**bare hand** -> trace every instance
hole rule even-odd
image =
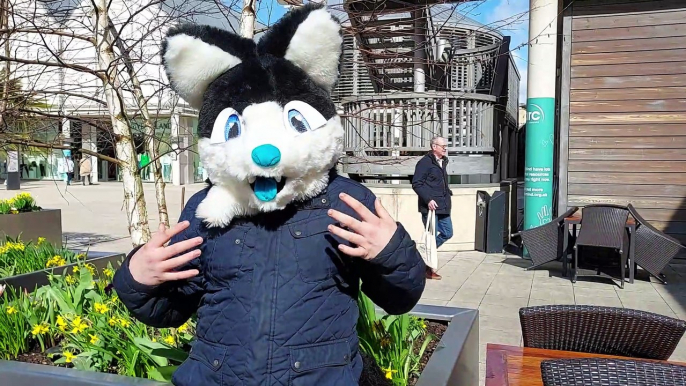
[[[194,269],[177,272],[173,270],[200,256],[200,250],[195,249],[180,256],[173,257],[200,245],[204,239],[199,237],[179,242],[169,246],[164,245],[175,235],[183,231],[191,224],[187,220],[167,229],[164,224],[160,224],[159,229],[152,237],[150,241],[140,248],[131,258],[129,264],[129,270],[134,280],[144,285],[153,286],[169,281],[186,279],[198,275],[199,271]]]
[[[431,200],[428,204],[428,208],[431,210],[435,211],[438,208],[437,203],[433,200]]]
[[[339,244],[339,249],[344,253],[350,256],[355,256],[370,260],[376,257],[386,246],[390,241],[397,228],[397,224],[385,209],[377,198],[375,204],[375,208],[378,216],[374,214],[364,205],[352,197],[342,192],[339,197],[358,214],[362,221],[332,209],[329,211],[328,215],[336,220],[344,227],[351,230],[346,230],[334,225],[329,225],[329,231],[335,235],[340,237],[358,246],[354,248],[343,244]]]

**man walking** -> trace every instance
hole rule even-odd
[[[67,178],[67,185],[70,185],[72,180],[74,177],[74,163],[70,156],[69,155],[65,157],[65,162]]]
[[[426,227],[429,210],[435,211],[436,217],[436,247],[438,248],[453,236],[452,222],[450,217],[452,192],[449,187],[447,168],[448,159],[447,154],[447,139],[440,137],[434,137],[431,141],[431,151],[427,154],[417,163],[412,181],[413,190],[418,194],[418,209],[422,216],[422,221]],[[435,268],[427,266],[426,278],[440,280],[441,276],[436,273]]]

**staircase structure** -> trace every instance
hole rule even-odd
[[[449,175],[487,175],[492,181],[506,178],[517,167],[508,164],[511,157],[503,153],[503,140],[506,150],[510,148],[514,131],[518,128],[518,100],[520,76],[509,53],[509,38],[456,12],[456,3],[432,0],[389,0],[385,1],[361,0],[346,0],[343,5],[349,21],[344,36],[344,59],[339,83],[332,96],[341,108],[346,132],[343,171],[354,177],[367,178],[407,177],[413,174],[416,161],[429,150],[431,137],[440,136],[448,139]]]

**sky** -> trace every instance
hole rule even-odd
[[[521,77],[520,88],[520,103],[526,103],[528,45],[526,44],[528,37],[528,22],[529,0],[477,0],[461,4],[458,8],[459,12],[490,27],[498,30],[504,35],[511,36],[510,49]],[[258,20],[268,25],[272,24],[287,12],[285,8],[277,4],[275,0],[261,0],[257,14]]]

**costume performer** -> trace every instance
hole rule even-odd
[[[359,313],[356,301],[360,289],[385,311],[392,314],[408,313],[421,297],[425,284],[425,265],[407,231],[389,215],[369,189],[335,173],[335,165],[342,153],[344,131],[329,93],[337,80],[342,42],[340,23],[321,6],[307,5],[289,12],[256,43],[212,26],[185,25],[170,29],[163,44],[163,62],[173,89],[199,112],[199,154],[208,173],[210,186],[194,195],[186,204],[178,224],[166,230],[163,225],[147,244],[133,250],[114,277],[114,286],[122,302],[138,320],[155,327],[178,327],[197,312],[197,332],[189,357],[174,373],[173,384],[185,386],[241,385],[305,385],[309,386],[358,385],[362,368],[356,325]]]

